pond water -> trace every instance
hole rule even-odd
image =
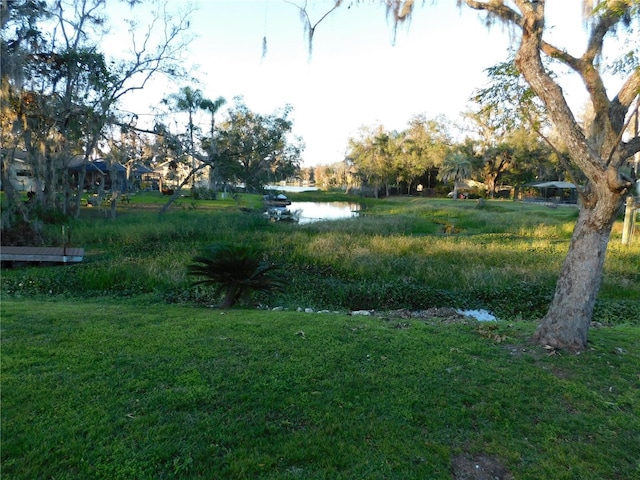
[[[296,193],[302,192],[313,191],[318,191],[320,188],[310,186],[306,186],[274,185],[265,185],[265,190]]]
[[[351,218],[358,216],[360,208],[359,204],[348,202],[293,202],[285,208],[298,219],[298,224],[303,224],[326,220],[333,220]]]
[[[458,313],[466,316],[474,318],[479,321],[495,321],[498,319],[492,313],[488,311],[483,309],[475,310],[467,310],[455,309]]]

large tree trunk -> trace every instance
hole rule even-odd
[[[588,331],[591,321],[597,295],[600,287],[607,246],[613,223],[617,215],[616,200],[618,196],[611,195],[603,202],[590,206],[581,206],[579,216],[571,240],[568,252],[558,279],[554,296],[548,311],[534,334],[534,340],[544,346],[575,351],[586,348]]]
[[[589,43],[589,50],[581,59],[565,56],[566,63],[581,76],[589,93],[595,116],[589,128],[582,128],[576,121],[561,88],[546,70],[541,58],[541,51],[552,57],[560,52],[542,41],[545,2],[515,2],[521,5],[522,18],[520,24],[522,31],[521,43],[516,58],[516,65],[534,91],[542,100],[575,165],[587,179],[584,189],[580,194],[580,214],[573,233],[568,253],[561,271],[553,300],[534,337],[538,343],[560,349],[580,350],[586,347],[588,330],[601,280],[607,245],[612,226],[630,183],[622,178],[618,169],[629,152],[620,147],[626,112],[637,95],[640,76],[631,76],[613,103],[609,100],[604,84],[591,61],[598,56],[600,36],[615,24],[616,15],[606,15],[599,27],[592,32]]]
[[[611,99],[599,70],[598,63],[602,56],[605,35],[615,30],[618,24],[635,13],[633,2],[599,2],[604,8],[590,20],[588,47],[580,58],[543,40],[545,29],[545,1],[514,0],[514,2],[465,0],[466,5],[478,10],[484,10],[508,23],[521,29],[520,43],[515,60],[517,68],[543,103],[547,112],[571,158],[572,166],[586,181],[584,189],[579,191],[581,201],[580,214],[574,230],[569,250],[559,278],[552,303],[534,336],[539,343],[556,348],[581,349],[586,347],[588,329],[600,285],[606,249],[612,226],[627,190],[633,187],[632,181],[620,173],[623,162],[640,149],[638,136],[628,141],[623,140],[627,125],[626,120],[636,104],[640,83],[640,71],[634,70],[623,83],[617,94]],[[581,78],[588,93],[593,116],[588,125],[579,125],[561,87],[542,61],[543,56],[556,59],[571,69]]]
[[[74,216],[77,220],[80,216],[83,194],[84,192],[84,184],[86,177],[86,160],[78,174],[77,193],[75,200],[75,209]]]
[[[14,159],[15,148],[7,154],[0,167],[0,182],[4,191],[7,202],[3,207],[0,219],[0,230],[8,230],[15,226],[15,221],[19,218],[26,224],[30,223],[28,210],[19,192],[11,182],[10,175],[10,159]]]
[[[485,176],[485,181],[487,188],[489,198],[493,199],[495,196],[496,187],[497,179],[497,175],[493,173],[490,173]]]

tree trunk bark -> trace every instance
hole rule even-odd
[[[82,198],[84,193],[84,184],[86,177],[86,162],[84,162],[80,171],[78,175],[77,194],[75,202],[75,208],[74,216],[77,220],[80,216],[82,202]]]
[[[587,334],[591,321],[597,295],[600,287],[607,246],[613,223],[616,217],[617,208],[612,204],[614,199],[610,198],[606,207],[601,204],[590,207],[581,205],[579,217],[573,232],[568,252],[558,279],[554,296],[548,311],[533,336],[534,341],[542,345],[564,350],[579,351],[587,347]]]
[[[112,220],[115,220],[117,215],[117,200],[119,195],[117,193],[113,193],[110,200],[110,211],[109,215]]]
[[[497,175],[489,174],[486,178],[486,183],[489,196],[492,200],[495,196]]]
[[[235,284],[231,284],[226,287],[224,296],[219,308],[230,308],[234,306],[236,302],[239,295],[240,291],[239,287]]]
[[[19,216],[24,223],[30,223],[29,217],[29,213],[20,194],[11,182],[9,173],[10,169],[8,158],[13,160],[15,149],[6,156],[7,160],[3,160],[0,172],[0,181],[8,201],[6,202],[7,208],[3,208],[0,219],[0,228],[3,230],[12,228],[16,222],[14,217]]]
[[[179,198],[181,194],[181,190],[182,186],[186,184],[188,182],[189,178],[188,176],[187,180],[180,185],[176,188],[175,187],[174,192],[170,197],[166,204],[160,209],[159,214],[160,215],[164,214],[175,201]]]

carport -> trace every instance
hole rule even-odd
[[[565,181],[549,181],[537,183],[529,184],[526,186],[540,190],[540,194],[530,200],[552,201],[551,202],[555,203],[576,204],[578,198],[576,185],[573,183]]]

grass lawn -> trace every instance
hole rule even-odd
[[[577,214],[575,208],[554,208],[508,201],[463,201],[402,197],[371,199],[348,197],[338,192],[315,192],[289,196],[294,201],[356,200],[363,207],[357,219],[297,225],[270,222],[263,214],[261,196],[243,195],[212,201],[180,198],[165,215],[157,213],[167,199],[154,192],[136,194],[129,203],[118,203],[115,220],[105,208],[83,207],[79,220],[66,219],[73,245],[85,248],[85,260],[79,265],[3,269],[1,284],[1,479],[453,479],[640,479],[640,242],[620,245],[621,218],[614,226],[589,336],[589,349],[579,355],[553,354],[528,342],[552,295]],[[194,256],[215,242],[252,245],[264,251],[264,258],[280,266],[287,291],[255,296],[232,310],[209,308],[220,300],[210,289],[193,286],[185,271]],[[418,310],[439,307],[486,308],[500,319],[494,323],[392,317],[389,312],[398,309]],[[42,233],[48,245],[59,246],[62,225],[48,223]],[[308,307],[342,313],[299,313],[295,309]],[[347,315],[359,309],[376,310],[377,316]],[[287,308],[283,311],[266,310],[267,305]]]
[[[190,478],[313,479],[450,479],[463,460],[489,459],[517,479],[640,479],[640,327],[625,325],[592,329],[589,350],[579,355],[553,355],[526,342],[535,325],[529,322],[460,323],[324,314],[236,309],[227,311],[178,305],[138,305],[133,301],[4,298],[2,302],[2,479],[137,479]]]

